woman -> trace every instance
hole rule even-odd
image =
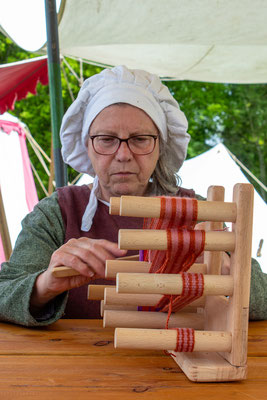
[[[103,283],[105,260],[125,256],[126,252],[118,249],[117,242],[119,228],[142,228],[142,219],[109,216],[108,209],[110,196],[132,195],[145,196],[168,194],[191,197],[195,196],[194,191],[182,189],[178,186],[175,174],[185,159],[189,136],[187,132],[187,121],[178,104],[167,89],[156,76],[143,71],[133,70],[120,66],[100,73],[86,80],[76,99],[64,116],[61,130],[62,152],[64,161],[80,172],[88,173],[95,176],[93,187],[67,187],[61,188],[49,198],[45,199],[38,204],[35,209],[23,222],[23,228],[9,262],[4,264],[0,276],[1,299],[0,304],[0,319],[31,326],[50,324],[64,315],[68,318],[97,318],[99,314],[98,305],[94,302],[88,302],[86,294],[88,282]],[[79,271],[79,276],[64,278],[55,278],[52,273],[53,268],[66,265]],[[254,272],[260,274],[259,268]]]

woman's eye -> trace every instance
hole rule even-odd
[[[98,138],[98,141],[101,143],[106,144],[110,144],[114,143],[116,139],[114,138],[110,138],[107,137],[103,138]]]
[[[139,137],[135,137],[133,138],[134,142],[138,143],[142,143],[147,141],[148,139],[148,138],[144,136],[145,137],[140,136]]]

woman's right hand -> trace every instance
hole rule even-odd
[[[38,309],[42,307],[56,296],[70,289],[81,286],[88,283],[93,279],[104,278],[105,274],[105,264],[106,260],[124,256],[127,251],[119,249],[117,244],[103,239],[92,239],[83,237],[78,239],[71,239],[53,253],[47,270],[42,273],[37,277],[33,290],[31,298],[31,308]],[[57,266],[68,266],[78,271],[79,275],[67,277],[55,277],[52,272]]]

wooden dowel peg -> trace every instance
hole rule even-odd
[[[145,329],[123,328],[116,328],[115,333],[114,342],[115,348],[119,348],[151,350],[169,350],[174,351],[176,347],[177,335],[176,330],[170,329]],[[231,333],[222,331],[199,331],[195,330],[195,340],[194,351],[217,352],[230,352],[232,345],[232,338]]]
[[[106,305],[104,304],[104,300],[101,300],[100,305],[100,314],[102,318],[103,316],[105,311],[113,310],[118,311],[137,311],[137,306],[126,306],[122,304],[123,305]]]
[[[102,318],[103,316],[105,311],[111,311],[109,310],[120,311],[136,311],[140,312],[137,305],[114,304],[108,305],[104,303],[104,300],[100,300],[100,314]],[[198,313],[204,309],[198,307],[194,307],[190,305],[186,305],[183,309],[179,310],[180,315],[181,314],[185,313],[189,313],[192,315]],[[199,330],[202,327],[198,327]]]
[[[142,261],[131,261],[125,260],[127,261],[121,260],[123,261],[113,260],[107,260],[106,263],[105,274],[106,278],[116,278],[116,274],[120,272],[135,273],[148,273],[151,266],[151,263]],[[193,264],[190,268],[188,272],[203,273],[204,275],[207,271],[207,267],[206,264]]]
[[[138,250],[167,250],[167,234],[165,230],[135,229],[120,229],[119,232],[119,249]],[[210,231],[205,233],[205,244],[204,251],[234,251],[235,245],[235,236],[233,232],[222,232]]]
[[[64,266],[58,266],[60,267],[55,267],[52,271],[53,276],[56,277],[60,278],[63,277],[67,277],[80,275],[80,273],[76,270],[70,267]]]
[[[161,204],[160,198],[152,197],[126,196],[121,196],[120,201],[120,205],[121,206],[117,205],[118,200],[116,200],[116,206],[113,207],[113,212],[115,213],[119,210],[121,216],[127,216],[149,218],[160,218]],[[197,221],[214,221],[231,222],[235,222],[236,218],[237,212],[236,204],[230,202],[204,201],[198,201],[198,212]]]
[[[105,273],[105,277],[108,278],[115,278],[118,271],[119,272],[123,272],[142,273],[148,273],[151,265],[150,263],[141,261],[137,261],[121,260],[122,261],[114,260],[107,260],[106,262]]]
[[[104,314],[103,323],[103,327],[110,327],[137,328],[162,329],[166,327],[167,315],[166,313],[158,312],[130,311],[118,310],[105,310]],[[204,328],[204,322],[203,315],[195,313],[173,313],[170,317],[168,324],[169,328],[180,327],[186,327],[200,330]]]
[[[181,295],[183,288],[183,282],[181,274],[144,274],[118,273],[116,281],[116,289],[118,293],[155,294],[168,294]],[[233,288],[234,284],[232,276],[204,275],[204,295],[220,295],[231,296],[233,293]]]
[[[114,288],[115,291],[115,286],[109,285],[110,286],[102,285],[88,285],[88,300],[103,300],[104,298],[104,292],[106,288]]]
[[[109,214],[112,215],[119,215],[120,213],[120,197],[111,197],[110,199]]]
[[[106,286],[104,293],[104,303],[107,305],[111,305],[138,306],[156,306],[162,297],[162,295],[158,294],[141,294],[135,295],[137,294],[117,293],[116,288],[111,286]],[[202,297],[194,301],[184,308],[188,310],[203,307],[205,303],[205,298],[203,295]]]
[[[134,255],[121,257],[117,258],[114,260],[111,261],[139,261],[139,254],[136,254]]]
[[[158,303],[162,296],[160,295],[146,294],[142,295],[130,294],[117,293],[115,287],[106,287],[104,293],[104,301],[105,305],[125,305],[129,306],[133,305],[138,306],[154,306]]]

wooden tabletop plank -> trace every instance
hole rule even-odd
[[[248,357],[251,356],[266,357],[267,355],[267,321],[252,321],[249,323],[248,338]],[[267,394],[266,397],[267,399]]]
[[[4,395],[15,398],[15,394],[19,394],[19,399],[23,399],[23,394],[30,396],[38,393],[38,400],[43,398],[54,399],[92,398],[97,399],[140,399],[140,394],[144,400],[151,399],[155,400],[176,399],[179,393],[179,398],[187,398],[191,400],[211,398],[218,400],[232,399],[243,400],[249,398],[256,400],[265,400],[267,384],[267,358],[250,358],[248,379],[241,382],[232,382],[215,384],[205,383],[195,383],[188,380],[179,368],[175,366],[168,357],[157,357],[151,358],[145,357],[111,358],[104,355],[103,358],[92,356],[14,356],[10,357],[0,356],[0,363],[4,366],[0,375],[0,392],[3,399],[8,399]]]
[[[48,327],[40,328],[27,328],[5,323],[0,323],[0,398],[7,400],[11,399],[66,400],[70,399],[119,400],[137,399],[152,400],[173,400],[179,397],[202,400],[209,397],[218,400],[242,400],[247,397],[256,400],[265,400],[267,391],[267,321],[250,322],[249,328],[248,359],[248,378],[244,381],[238,382],[212,383],[194,383],[189,381],[172,359],[161,351],[143,351],[114,349],[113,342],[113,329],[102,329],[102,321],[90,320],[62,320]]]
[[[115,350],[113,344],[114,328],[102,328],[102,321],[98,320],[67,320],[61,319],[49,327],[37,328],[27,328],[5,323],[0,323],[0,355],[9,354],[43,354],[76,355],[99,354],[101,346],[105,346],[106,354],[114,353],[117,355],[121,353],[123,357],[124,352],[120,349]],[[267,321],[250,322],[249,328],[248,345],[248,356],[267,357]],[[134,350],[137,356],[144,352]],[[156,352],[148,352],[146,354],[153,354]],[[158,354],[162,354],[161,350]]]

